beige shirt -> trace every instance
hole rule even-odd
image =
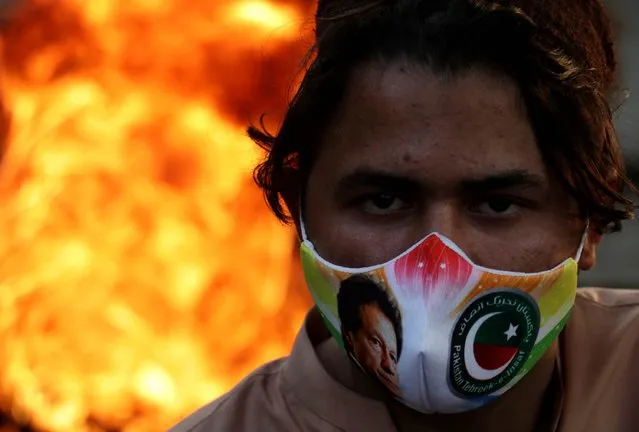
[[[337,432],[389,432],[397,430],[384,402],[349,390],[348,373],[338,377],[329,364],[334,356],[344,356],[330,339],[317,313],[311,310],[299,334],[289,357],[266,364],[247,377],[227,394],[201,409],[172,428],[170,432],[276,432],[288,431]],[[554,432],[639,432],[639,290],[579,289],[572,316],[560,339],[561,393],[558,398]]]

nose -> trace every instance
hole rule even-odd
[[[386,350],[382,355],[380,365],[381,367],[384,371],[385,372],[390,375],[395,375],[395,372],[394,363],[389,354]]]
[[[422,236],[435,232],[442,235],[451,240],[467,254],[473,261],[477,262],[478,257],[476,254],[477,245],[475,240],[476,236],[473,225],[465,216],[464,211],[461,205],[452,201],[443,200],[432,202],[424,213],[421,223]]]
[[[460,213],[459,206],[452,202],[445,200],[440,201],[433,201],[428,207],[423,216],[421,228],[424,234],[436,232],[445,236],[463,248],[463,240],[466,236],[466,232],[468,228],[464,222],[463,216]]]

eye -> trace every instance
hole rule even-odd
[[[471,207],[471,211],[478,214],[489,216],[510,216],[516,214],[521,208],[514,199],[507,197],[494,197],[482,201]]]
[[[406,202],[397,196],[390,194],[376,194],[367,197],[362,200],[362,208],[367,213],[377,215],[383,215],[404,210],[409,206]]]
[[[375,337],[373,337],[369,340],[371,340],[371,344],[376,347],[380,347],[381,345],[381,341]]]

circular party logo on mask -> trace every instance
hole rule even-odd
[[[491,292],[475,299],[462,313],[455,325],[451,339],[451,346],[449,370],[449,382],[453,390],[461,396],[470,397],[480,397],[493,393],[508,384],[518,373],[530,355],[535,343],[539,329],[540,317],[537,305],[533,298],[524,292],[508,289]]]

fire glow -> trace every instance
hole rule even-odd
[[[306,295],[291,288],[294,272],[291,234],[270,215],[252,182],[251,171],[260,154],[243,132],[246,120],[257,118],[263,109],[281,112],[289,83],[305,47],[300,36],[313,5],[261,1],[157,0],[25,0],[0,37],[1,99],[11,117],[0,174],[0,409],[5,417],[38,431],[162,431],[186,414],[224,392],[261,363],[286,354],[308,306]]]

